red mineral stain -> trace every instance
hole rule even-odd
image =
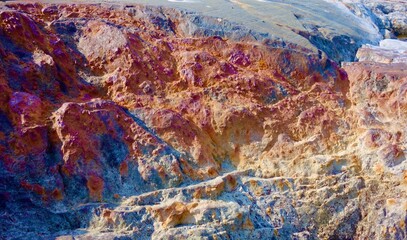
[[[97,176],[93,175],[92,175],[88,177],[87,182],[87,187],[89,191],[90,198],[93,200],[100,201],[102,200],[103,189],[104,187],[104,183],[103,179]]]

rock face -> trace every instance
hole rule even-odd
[[[407,34],[407,18],[406,14],[407,10],[407,0],[392,0],[388,1],[382,0],[329,0],[331,1],[335,1],[343,3],[347,7],[354,13],[358,16],[362,17],[366,19],[376,25],[381,33],[388,38],[395,38],[393,37],[405,38]]]
[[[406,181],[406,132],[405,128],[406,124],[407,94],[406,90],[407,82],[407,63],[403,53],[404,42],[390,41],[386,40],[381,43],[381,47],[372,48],[362,47],[358,53],[361,62],[345,64],[344,69],[349,73],[350,87],[350,95],[353,100],[353,112],[360,116],[358,121],[360,139],[359,144],[363,151],[359,151],[359,155],[363,160],[362,169],[372,169],[374,173],[382,175],[384,179],[397,182],[397,178],[402,181],[380,195],[388,200],[382,200],[383,213],[366,212],[368,217],[359,223],[360,232],[356,235],[361,238],[374,238],[375,236],[372,232],[372,223],[380,221],[386,226],[381,229],[382,238],[391,239],[403,239],[407,236],[402,232],[405,224],[399,224],[405,219]],[[377,196],[372,198],[371,193],[363,193],[373,202],[378,200]],[[377,184],[380,189],[387,184]],[[398,46],[398,51],[394,51],[394,46]],[[400,199],[404,204],[398,205]],[[365,233],[362,229],[367,230]]]
[[[288,45],[300,46],[304,51],[325,54],[332,60],[340,62],[345,61],[353,61],[355,54],[360,46],[364,44],[377,44],[382,38],[383,33],[378,30],[377,24],[370,19],[353,11],[333,0],[309,0],[305,1],[289,0],[204,0],[110,0],[88,0],[87,3],[101,4],[105,3],[109,7],[119,8],[124,4],[130,5],[135,3],[148,4],[152,6],[178,8],[177,13],[159,10],[156,16],[173,19],[177,19],[178,27],[185,35],[192,37],[214,35],[237,41],[263,41],[273,47],[282,47]],[[66,0],[41,0],[41,2],[56,3],[66,3]],[[138,17],[144,16],[150,18],[143,13],[139,13]]]
[[[309,0],[305,1],[289,0],[216,0],[169,1],[149,0],[147,4],[175,7],[179,9],[186,9],[214,17],[222,27],[212,28],[212,24],[207,24],[207,19],[201,17],[199,21],[194,19],[188,28],[193,31],[197,28],[206,32],[211,31],[221,36],[229,35],[230,27],[227,23],[228,21],[242,25],[249,28],[249,37],[256,40],[271,39],[273,43],[279,42],[283,44],[295,44],[314,52],[322,51],[331,59],[337,61],[353,61],[357,49],[363,44],[376,44],[382,37],[374,23],[349,11],[346,7],[339,7],[327,0]],[[239,37],[242,31],[234,32],[233,37]],[[131,2],[147,3],[141,0],[135,0]],[[115,2],[123,2],[123,0],[111,0]],[[232,25],[232,29],[236,29],[236,25]]]
[[[398,40],[388,39],[384,39],[386,40],[381,41],[379,46],[365,45],[360,48],[357,53],[356,57],[361,61],[366,62],[368,61],[378,63],[407,63],[407,42],[403,42]],[[402,64],[399,65],[402,66]]]
[[[116,7],[96,5],[8,4],[0,8],[0,238],[11,239],[201,239],[406,239],[407,184],[406,157],[407,73],[403,53],[389,61],[379,61],[382,52],[363,53],[368,47],[362,48],[358,54],[361,62],[345,64],[343,69],[323,54],[314,53],[294,44],[284,46],[270,41],[261,43],[242,37],[237,40],[216,36],[216,32],[189,32],[190,19],[178,10],[137,5]],[[386,54],[396,53],[383,42]],[[215,19],[211,19],[212,29],[220,26]]]

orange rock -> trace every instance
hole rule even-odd
[[[152,213],[163,226],[164,228],[168,228],[176,226],[180,224],[187,223],[194,220],[190,219],[191,215],[191,210],[197,207],[199,203],[193,203],[187,204],[180,202],[175,202],[167,206],[165,206],[159,207],[159,206],[151,208],[150,210]]]
[[[97,176],[92,175],[88,177],[87,182],[87,187],[89,191],[90,198],[93,200],[100,201],[102,201],[103,197],[104,183],[103,179]]]
[[[64,196],[63,198],[63,192],[62,194],[61,190],[58,189],[54,189],[51,194],[52,198],[59,201],[63,200]]]

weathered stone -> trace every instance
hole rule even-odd
[[[0,8],[0,238],[33,239],[152,239],[355,239],[404,239],[406,235],[406,162],[407,76],[402,42],[395,48],[392,41],[386,40],[378,47],[365,46],[358,51],[359,62],[344,63],[343,68],[320,52],[309,51],[298,45],[269,40],[260,43],[223,20],[187,14],[182,11],[158,7],[111,5],[28,4],[8,3]],[[321,36],[332,31],[322,26],[310,32],[292,30],[328,49],[336,40],[353,45],[341,52],[330,52],[342,60],[356,46],[348,36]],[[310,30],[314,24],[301,27]]]

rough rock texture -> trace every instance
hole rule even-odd
[[[361,61],[369,61],[379,63],[407,63],[407,42],[403,42],[398,40],[388,39],[384,39],[386,40],[381,41],[379,46],[364,45],[357,51],[356,57]]]
[[[309,0],[305,1],[291,0],[158,0],[87,0],[86,3],[103,4],[120,8],[125,4],[129,5],[139,3],[162,7],[170,7],[178,10],[176,14],[172,11],[161,11],[158,15],[162,18],[178,19],[178,27],[182,32],[190,37],[215,35],[232,40],[238,40],[263,41],[271,46],[297,45],[309,52],[325,54],[331,59],[337,61],[353,61],[355,54],[360,46],[364,44],[376,44],[381,40],[383,35],[371,20],[355,14],[344,6],[325,0]],[[40,0],[40,2],[57,3],[66,3],[66,0]],[[69,0],[73,2],[84,2],[80,0]],[[24,2],[24,0],[16,0],[15,2]],[[139,13],[138,18],[144,15]]]
[[[363,193],[368,208],[362,212],[367,215],[359,224],[356,236],[360,238],[405,239],[406,200],[407,193],[406,180],[406,139],[407,81],[407,62],[402,53],[405,43],[392,41],[390,45],[384,42],[378,47],[366,51],[366,47],[361,48],[358,53],[359,56],[373,56],[359,62],[345,64],[344,69],[349,73],[350,87],[350,95],[353,102],[353,112],[359,116],[358,124],[359,144],[360,148],[359,155],[363,160],[362,169],[371,169],[372,174],[380,174],[380,182],[372,181],[370,186]],[[374,224],[381,222],[384,226],[375,229],[377,235],[371,232]],[[393,58],[389,48],[397,44],[399,51],[393,51]],[[370,212],[374,207],[381,208],[383,212]],[[382,61],[387,58],[398,61]],[[375,196],[371,195],[378,192],[382,192]]]
[[[346,64],[343,69],[321,54],[315,54],[295,45],[281,46],[277,43],[259,43],[243,38],[238,41],[214,36],[214,32],[197,32],[193,37],[184,31],[190,20],[176,10],[141,6],[114,7],[94,5],[9,4],[0,9],[0,238],[15,239],[264,239],[406,239],[407,175],[406,169],[407,69],[402,61],[389,63],[366,61]]]
[[[396,37],[400,38],[405,39],[407,35],[407,0],[329,0],[343,3],[347,7],[355,14],[366,19],[376,25],[381,33],[387,38],[392,38]]]

